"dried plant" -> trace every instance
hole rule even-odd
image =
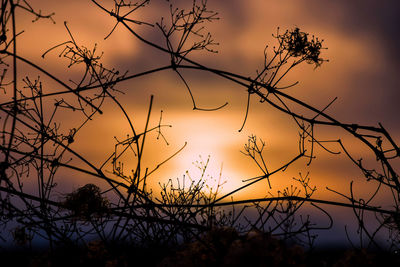
[[[292,69],[304,62],[320,67],[326,60],[321,57],[323,41],[297,28],[273,35],[278,43],[271,51],[266,46],[262,68],[251,77],[208,67],[191,59],[191,55],[200,51],[215,53],[216,42],[203,25],[218,20],[218,14],[208,9],[206,0],[193,1],[189,9],[176,8],[170,0],[169,19],[162,18],[156,22],[138,20],[135,15],[139,10],[152,8],[152,1],[145,0],[133,2],[110,0],[113,8],[107,8],[105,3],[92,0],[93,4],[115,19],[114,27],[105,37],[110,37],[119,26],[149,47],[168,56],[170,60],[167,65],[129,75],[102,64],[102,55],[94,44],[92,49],[82,46],[75,40],[73,32],[65,22],[67,41],[50,48],[43,54],[56,53],[68,61],[66,68],[79,69],[80,77],[68,82],[24,57],[17,48],[20,34],[15,26],[16,12],[23,11],[35,21],[45,19],[53,20],[54,14],[45,15],[33,8],[24,0],[2,0],[0,10],[0,86],[2,97],[0,108],[1,127],[0,132],[0,227],[6,230],[13,229],[13,237],[18,244],[25,245],[36,238],[47,241],[50,247],[66,244],[86,244],[95,238],[106,244],[113,241],[141,244],[145,246],[176,245],[182,242],[212,242],[214,233],[226,232],[244,234],[254,231],[264,232],[256,240],[277,236],[313,247],[316,236],[312,230],[330,228],[334,220],[321,206],[328,205],[352,208],[359,225],[361,245],[381,247],[375,238],[379,232],[385,231],[389,234],[391,250],[399,247],[399,211],[400,183],[396,164],[400,154],[398,145],[382,125],[372,126],[341,122],[326,113],[336,99],[320,110],[292,96],[284,90],[298,84],[282,85],[283,80]],[[221,193],[219,184],[215,189],[208,188],[204,177],[209,161],[200,163],[201,174],[199,181],[186,176],[181,180],[161,185],[161,196],[157,197],[147,185],[148,177],[179,153],[184,146],[153,168],[144,165],[143,158],[145,143],[150,141],[149,133],[155,133],[167,143],[162,130],[170,125],[162,124],[162,112],[157,125],[150,120],[154,100],[151,96],[144,131],[140,131],[119,100],[119,96],[124,93],[119,87],[120,82],[167,70],[173,71],[185,86],[192,100],[193,109],[210,111],[223,108],[226,104],[210,109],[199,108],[188,80],[183,73],[185,69],[209,73],[241,86],[248,94],[248,103],[244,121],[241,130],[245,126],[251,97],[256,97],[260,102],[273,107],[292,118],[299,131],[298,153],[291,158],[282,160],[280,167],[272,169],[264,159],[265,142],[251,135],[242,152],[252,159],[260,169],[260,176],[244,180],[244,185],[226,194]],[[274,175],[289,168],[301,159],[305,159],[308,166],[315,158],[318,147],[332,155],[343,154],[358,168],[367,181],[376,184],[376,191],[367,199],[356,196],[350,183],[350,194],[334,191],[344,198],[346,203],[312,198],[316,188],[311,185],[309,174],[294,179],[295,184],[274,193],[270,181]],[[100,165],[79,153],[74,144],[79,138],[82,129],[103,113],[102,108],[107,100],[122,112],[130,131],[125,139],[115,139],[115,149]],[[338,127],[365,145],[376,159],[374,167],[355,157],[342,139],[322,140],[315,136],[319,126]],[[65,192],[60,201],[59,172],[63,168],[80,175],[88,175],[97,180],[100,184],[86,184],[71,192]],[[266,180],[269,186],[269,194],[263,198],[234,201],[237,192]],[[300,208],[309,204],[327,217],[330,223],[326,226],[315,225],[309,216],[301,213]],[[159,43],[148,39],[138,31],[137,27],[155,28],[163,41]],[[383,208],[376,195],[379,190],[388,190],[392,197],[391,208]],[[67,116],[72,114],[80,120],[74,125],[64,125],[58,114]],[[21,66],[29,66],[36,74],[20,77]],[[378,224],[376,228],[366,220],[367,214],[373,214]],[[128,174],[123,167],[129,164],[135,166]],[[235,244],[246,252],[248,244]],[[2,231],[1,237],[6,241],[8,231]],[[56,90],[47,85],[48,81],[56,84]],[[231,247],[231,253],[238,249]]]

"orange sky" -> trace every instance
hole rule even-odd
[[[263,51],[266,44],[275,45],[272,35],[278,27],[283,29],[298,27],[325,40],[324,45],[329,49],[323,51],[322,57],[330,60],[317,69],[311,65],[303,64],[292,72],[283,83],[289,84],[299,80],[299,85],[286,91],[320,109],[334,98],[339,98],[328,112],[344,122],[376,125],[380,121],[395,137],[399,137],[398,117],[400,109],[398,105],[400,80],[398,54],[395,47],[400,44],[398,32],[394,25],[398,25],[399,17],[391,12],[400,6],[396,1],[387,1],[379,4],[375,1],[355,1],[350,4],[346,1],[244,1],[209,1],[209,8],[218,11],[220,20],[205,26],[219,43],[218,54],[199,53],[189,57],[203,64],[252,77],[263,62]],[[174,153],[187,142],[185,149],[149,178],[156,185],[160,181],[182,177],[187,169],[194,178],[197,171],[192,162],[210,156],[209,174],[217,179],[223,163],[222,178],[227,181],[224,187],[225,192],[244,184],[240,181],[260,174],[253,162],[240,153],[249,135],[254,134],[266,141],[265,157],[271,170],[279,167],[297,155],[298,131],[290,118],[254,99],[251,103],[249,117],[243,131],[239,133],[245,113],[247,96],[245,89],[211,75],[191,71],[183,72],[190,83],[198,105],[202,107],[215,107],[228,102],[228,106],[215,112],[193,111],[190,97],[182,83],[174,73],[168,71],[121,83],[118,88],[126,94],[116,96],[133,120],[136,128],[143,130],[151,93],[155,97],[151,121],[152,125],[157,125],[161,109],[163,112],[163,122],[173,126],[162,131],[170,145],[156,139],[156,133],[149,136],[144,156],[146,165],[151,169],[161,161]],[[65,70],[68,62],[57,57],[61,50],[55,50],[42,59],[41,55],[46,49],[69,39],[62,21],[67,21],[74,38],[81,44],[91,48],[97,42],[99,51],[104,51],[103,64],[132,74],[157,66],[163,66],[168,58],[146,47],[132,36],[122,27],[117,28],[110,38],[103,40],[114,25],[114,20],[89,1],[63,1],[37,0],[31,2],[32,6],[39,7],[44,12],[55,12],[56,25],[48,21],[31,22],[32,18],[21,13],[22,23],[17,26],[25,30],[20,41],[21,54],[41,66],[50,70],[67,81],[72,77],[79,77],[79,68]],[[313,184],[318,185],[317,197],[333,199],[333,195],[324,189],[328,186],[347,193],[350,180],[360,180],[360,185],[364,186],[359,173],[341,156],[332,156],[318,149],[316,161],[308,168],[304,159],[284,172],[271,177],[272,193],[290,184],[293,176],[310,171]],[[79,134],[73,148],[99,165],[113,152],[115,142],[114,136],[122,140],[129,132],[128,124],[114,104],[107,102],[103,108],[104,114],[96,116]],[[153,1],[154,8],[147,12],[139,13],[138,18],[152,22],[160,13],[168,16],[164,1]],[[264,197],[269,189],[265,183],[242,192],[237,198]],[[334,138],[344,135],[339,131],[331,132],[321,128],[319,135]],[[158,35],[142,25],[138,31],[157,41]],[[73,114],[60,118],[66,128],[76,122]],[[68,186],[76,188],[77,184],[86,183],[85,178],[73,175],[73,183],[67,182]],[[361,145],[346,138],[355,151],[361,151]],[[50,86],[47,90],[58,90]],[[126,168],[131,167],[127,159]]]

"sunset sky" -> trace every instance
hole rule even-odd
[[[380,121],[397,141],[400,136],[399,114],[400,84],[400,31],[400,2],[395,0],[385,1],[363,0],[352,1],[304,0],[271,1],[257,0],[208,0],[209,9],[218,12],[219,20],[204,25],[219,45],[215,47],[217,54],[202,52],[194,53],[190,58],[204,65],[251,77],[256,77],[256,70],[262,67],[264,47],[268,44],[272,56],[272,47],[277,44],[273,36],[279,27],[281,32],[297,27],[319,38],[328,49],[322,51],[321,57],[329,60],[317,68],[305,63],[293,70],[281,84],[286,85],[299,81],[298,85],[285,92],[321,109],[336,97],[336,101],[326,112],[344,123],[357,123],[376,126]],[[190,85],[198,106],[202,108],[214,108],[228,102],[227,106],[220,110],[209,112],[194,110],[189,94],[176,74],[169,70],[120,83],[117,88],[125,94],[116,94],[117,98],[126,109],[139,132],[144,129],[151,94],[155,96],[150,122],[152,126],[157,126],[161,110],[164,124],[170,124],[172,128],[163,128],[163,133],[169,144],[157,138],[157,133],[149,135],[144,155],[147,166],[151,169],[177,151],[187,142],[185,149],[149,177],[149,182],[157,189],[157,183],[182,177],[188,169],[192,179],[200,173],[192,163],[210,156],[209,175],[217,180],[222,166],[222,181],[226,181],[223,191],[227,192],[244,184],[242,180],[262,174],[251,160],[240,153],[249,135],[255,135],[266,142],[264,155],[270,170],[276,169],[296,156],[298,152],[298,130],[292,119],[255,98],[251,102],[248,118],[243,130],[239,133],[245,114],[247,99],[246,89],[216,76],[196,71],[182,71]],[[103,64],[108,67],[132,74],[168,64],[168,56],[147,47],[133,36],[122,26],[118,26],[110,37],[104,40],[115,24],[114,20],[89,1],[75,0],[66,1],[32,0],[31,5],[45,13],[55,12],[55,25],[49,20],[40,20],[31,24],[33,18],[21,12],[18,28],[25,31],[20,37],[20,54],[60,77],[66,82],[77,80],[82,69],[67,68],[68,61],[58,57],[62,49],[51,51],[44,59],[40,56],[48,49],[70,39],[64,25],[64,21],[79,44],[91,48],[97,43],[97,51],[104,51]],[[302,160],[290,167],[287,171],[271,177],[272,190],[268,188],[266,182],[247,189],[234,199],[265,197],[268,191],[274,193],[291,184],[293,177],[310,172],[311,183],[317,186],[316,197],[346,201],[325,190],[326,186],[348,194],[350,180],[355,180],[361,195],[366,187],[362,176],[343,155],[333,156],[320,149],[316,151],[317,158],[310,166],[306,166],[307,160]],[[115,136],[121,141],[129,132],[129,125],[115,105],[109,101],[103,107],[104,114],[96,116],[79,134],[73,148],[99,166],[114,152]],[[160,16],[169,17],[168,1],[154,0],[146,10],[131,17],[152,23],[159,21]],[[330,130],[322,127],[316,132],[320,137],[333,139],[344,138],[355,152],[366,158],[370,157],[360,143],[338,130]],[[67,178],[59,183],[72,189],[94,178],[76,176],[69,171],[61,174]],[[139,33],[152,40],[164,44],[156,29],[143,25],[136,26]],[[69,115],[61,119],[64,125],[72,125],[82,119]],[[58,90],[49,83],[46,91]],[[111,1],[98,1],[111,8]],[[126,169],[132,168],[127,160]]]

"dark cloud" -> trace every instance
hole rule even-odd
[[[365,0],[345,1],[347,0],[331,1],[325,1],[314,0],[310,1],[303,1],[303,11],[307,12],[307,16],[315,23],[323,25],[329,25],[337,28],[341,31],[351,35],[358,36],[363,35],[379,41],[382,46],[383,51],[391,63],[397,65],[400,58],[398,51],[400,44],[400,29],[398,25],[400,25],[400,1],[394,0],[383,1]]]

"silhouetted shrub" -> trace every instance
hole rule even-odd
[[[102,195],[99,187],[93,184],[87,184],[66,195],[65,200],[63,203],[64,207],[71,212],[73,217],[85,220],[89,220],[94,217],[99,217],[106,216],[110,214],[109,205],[109,201],[104,197]]]

